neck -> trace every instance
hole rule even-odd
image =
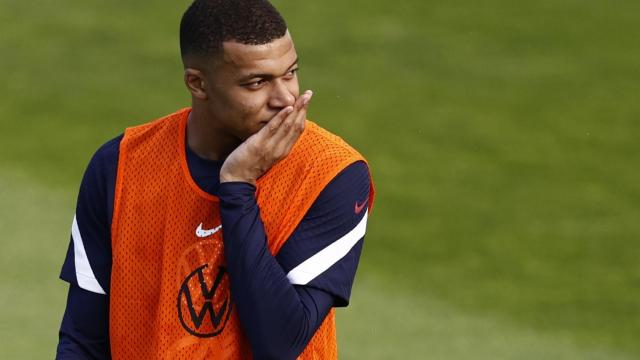
[[[201,107],[197,106],[193,106],[188,119],[186,133],[187,146],[196,154],[204,159],[220,161],[224,160],[241,142],[241,141],[222,129],[214,119]]]

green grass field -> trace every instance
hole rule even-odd
[[[300,55],[302,86],[316,91],[309,117],[351,142],[371,161],[378,194],[350,306],[338,312],[340,351],[344,359],[640,359],[640,103],[640,2],[578,0],[506,1],[340,1],[296,2],[279,0],[275,2],[286,16]],[[67,286],[57,278],[67,247],[77,188],[87,162],[97,147],[129,126],[158,117],[190,104],[182,83],[177,38],[178,21],[188,2],[70,1],[25,2],[0,0],[0,234],[0,359],[53,358]]]

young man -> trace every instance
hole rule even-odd
[[[185,83],[192,96],[192,106],[147,124],[127,129],[124,134],[106,143],[95,153],[82,180],[68,253],[60,277],[71,284],[57,352],[59,359],[85,358],[152,359],[157,358],[210,359],[337,359],[334,307],[347,305],[363,241],[368,213],[373,201],[373,188],[365,159],[340,139],[305,119],[311,91],[299,95],[297,53],[282,16],[266,0],[196,0],[182,16],[180,39]]]

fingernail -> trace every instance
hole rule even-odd
[[[285,113],[288,114],[292,112],[293,111],[293,107],[291,106],[287,106],[284,110]]]
[[[303,101],[303,105],[305,105],[309,103],[311,98],[313,94],[311,91],[307,91],[304,96]]]

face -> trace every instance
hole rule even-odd
[[[256,132],[278,113],[283,108],[294,104],[299,95],[299,87],[297,75],[297,56],[291,36],[288,31],[283,37],[263,45],[247,45],[231,41],[223,43],[223,56],[212,65],[204,68],[203,74],[205,98],[200,101],[206,110],[215,127],[242,141]]]

